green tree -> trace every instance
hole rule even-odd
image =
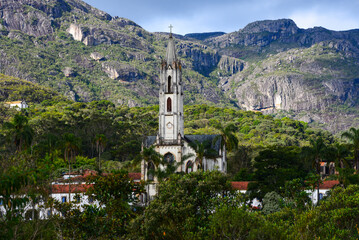
[[[234,205],[241,204],[235,201],[236,194],[233,190],[227,176],[217,171],[204,172],[200,171],[182,175],[178,174],[171,175],[168,180],[160,183],[157,196],[146,209],[143,215],[139,216],[132,225],[131,235],[130,239],[136,239],[140,238],[147,239],[205,239],[210,216],[217,207],[223,204]]]
[[[311,210],[300,213],[296,215],[294,224],[290,229],[290,236],[287,238],[294,239],[358,239],[359,237],[358,225],[359,219],[359,185],[352,185],[345,189],[339,187],[332,190],[329,197],[321,202],[319,206]]]
[[[9,140],[14,143],[15,146],[17,151],[20,151],[25,150],[29,147],[30,147],[34,136],[34,132],[33,130],[28,123],[28,118],[20,113],[15,115],[11,122],[5,122],[3,126]]]
[[[354,156],[354,164],[356,171],[359,171],[359,129],[351,128],[350,129],[342,134],[342,138],[344,138],[350,141]]]
[[[220,124],[219,124],[215,126],[216,129],[220,131],[220,135],[214,138],[213,140],[213,144],[215,144],[221,137],[221,146],[222,150],[224,145],[225,146],[227,151],[230,152],[233,150],[239,149],[238,148],[238,139],[235,134],[236,128],[234,124],[230,124],[225,127],[224,127]]]
[[[69,176],[71,173],[71,166],[75,163],[76,155],[80,150],[80,139],[75,136],[74,134],[70,133],[65,133],[63,136],[63,143],[64,155],[64,159],[68,164]],[[71,177],[70,175],[69,182],[69,200],[70,202],[71,190]]]
[[[218,155],[216,151],[212,148],[211,142],[207,141],[200,142],[197,140],[193,141],[195,142],[190,142],[189,145],[194,149],[196,153],[195,161],[196,165],[197,163],[198,169],[206,170],[204,169],[203,168],[203,162],[205,158],[207,159],[211,159],[215,160],[216,159]]]
[[[320,163],[324,161],[326,161],[326,157],[328,156],[329,150],[323,139],[323,138],[320,137],[316,139],[310,139],[310,144],[312,144],[308,147],[304,147],[302,151],[304,158],[308,160],[312,163],[312,168],[314,169],[316,174],[320,176]],[[319,202],[319,188],[320,182],[318,179],[317,186],[317,198]]]
[[[144,187],[142,183],[134,183],[133,180],[128,177],[128,172],[124,171],[114,171],[110,174],[99,176],[91,176],[88,180],[88,184],[92,184],[93,187],[88,190],[86,194],[99,202],[100,206],[103,206],[107,221],[106,226],[108,228],[106,236],[110,236],[111,240],[113,238],[120,237],[126,233],[127,224],[134,218],[136,205],[139,200],[139,195],[144,191]]]
[[[96,145],[96,150],[98,154],[98,168],[100,171],[101,167],[101,154],[104,150],[106,146],[107,140],[106,136],[103,134],[97,134],[94,140],[94,141]]]
[[[304,165],[299,156],[300,149],[296,147],[272,147],[261,151],[254,161],[253,168],[254,170],[252,178],[254,181],[249,184],[248,189],[250,193],[252,199],[257,198],[261,200],[265,195],[266,193],[274,191],[278,193],[282,193],[285,185],[286,181],[291,180],[297,178],[304,178],[307,173],[307,169],[304,168]]]

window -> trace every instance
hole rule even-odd
[[[323,198],[323,193],[319,193],[319,200],[322,200]]]
[[[167,101],[167,112],[172,112],[172,102],[171,98],[168,98]]]
[[[91,196],[89,196],[88,199],[89,203],[93,203],[94,201],[93,197]]]
[[[154,179],[154,172],[155,168],[153,163],[151,161],[148,165],[147,177],[149,181],[153,181]]]
[[[166,92],[170,93],[172,92],[171,89],[171,76],[168,76],[168,85],[167,83],[168,89],[167,88],[168,91]]]
[[[51,217],[52,213],[51,210],[48,210],[47,213],[47,217]]]
[[[193,165],[192,161],[188,161],[186,165],[186,173],[189,173],[193,171]]]
[[[62,198],[62,203],[66,203],[67,202],[67,198],[68,197],[64,196]]]
[[[4,205],[3,204],[3,199],[0,199],[0,206]]]
[[[80,195],[76,195],[74,199],[75,199],[75,203],[80,203]]]
[[[170,164],[174,162],[174,158],[173,154],[169,153],[167,153],[164,155],[164,159],[167,163],[171,163]]]

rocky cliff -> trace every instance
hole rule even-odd
[[[196,34],[189,34],[185,36],[175,35],[178,54],[182,62],[186,104],[199,103],[215,104],[225,106],[236,106],[244,109],[282,116],[288,116],[316,124],[333,131],[345,129],[350,126],[356,126],[359,114],[358,109],[359,30],[341,31],[332,31],[319,27],[308,29],[301,29],[290,19],[256,21],[235,32],[226,34],[221,32]],[[94,8],[80,0],[0,0],[0,72],[25,79],[49,87],[76,101],[89,101],[99,99],[106,99],[118,104],[133,106],[156,104],[158,91],[158,67],[166,48],[168,33],[149,33],[131,20],[113,16]]]
[[[6,0],[0,0],[1,34],[0,43],[1,47],[0,72],[19,77],[53,88],[74,100],[81,101],[88,101],[96,99],[107,99],[119,104],[129,103],[133,106],[157,103],[158,85],[158,66],[165,51],[168,35],[159,33],[149,33],[130,20],[118,17],[113,17],[79,0],[20,0],[16,1]],[[229,101],[213,82],[208,80],[204,75],[208,75],[217,65],[220,58],[216,51],[201,43],[188,41],[186,37],[178,36],[177,43],[185,68],[184,77],[187,82],[186,90],[194,93],[185,100],[189,102],[198,101],[208,103],[215,101],[229,105]],[[199,84],[195,84],[189,76],[195,76]]]

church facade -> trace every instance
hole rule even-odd
[[[180,60],[177,59],[175,45],[172,33],[170,33],[165,59],[162,60],[160,72],[159,107],[159,130],[157,136],[148,136],[143,143],[143,147],[150,147],[154,145],[157,152],[164,156],[164,159],[170,163],[175,162],[180,163],[176,172],[183,172],[187,173],[201,169],[206,170],[218,170],[226,173],[227,166],[225,146],[221,142],[221,138],[216,135],[184,135],[184,122],[183,99],[184,95],[182,77],[182,68]],[[150,198],[156,194],[156,189],[155,185],[157,181],[151,170],[155,168],[154,164],[143,160],[141,164],[141,179],[145,181],[153,181],[153,184],[149,184],[147,188],[147,193]],[[209,159],[204,158],[201,167],[196,160],[196,151],[191,147],[192,143],[203,143],[206,142],[215,152],[216,157]],[[185,155],[185,161],[181,161]]]

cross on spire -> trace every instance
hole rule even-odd
[[[172,29],[173,27],[170,23],[169,29],[170,27],[170,34],[172,34]]]

